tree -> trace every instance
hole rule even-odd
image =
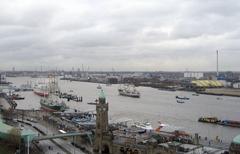
[[[9,143],[10,143],[14,146],[18,147],[21,141],[21,133],[20,129],[14,128],[13,128],[9,131],[8,138],[7,139]]]

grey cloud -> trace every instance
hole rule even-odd
[[[222,61],[222,65],[223,69],[231,69],[236,70],[236,67],[239,63],[233,53],[237,55],[240,48],[239,41],[239,21],[240,15],[238,10],[240,3],[236,0],[225,1],[221,0],[198,0],[194,1],[176,0],[167,0],[161,1],[157,0],[141,1],[137,0],[129,1],[125,0],[103,1],[71,0],[67,1],[61,0],[54,0],[50,2],[45,0],[36,2],[32,0],[14,1],[10,2],[5,0],[2,0],[0,7],[0,43],[1,65],[0,69],[10,68],[14,66],[23,68],[44,66],[55,67],[70,68],[74,66],[88,65],[93,69],[108,69],[113,67],[117,70],[185,70],[186,68],[200,70],[211,70],[215,69],[215,52],[218,48],[227,59]]]

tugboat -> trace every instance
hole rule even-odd
[[[140,92],[136,90],[135,86],[133,85],[124,85],[124,87],[118,89],[119,95],[131,97],[138,98],[140,98]]]

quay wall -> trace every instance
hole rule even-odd
[[[214,88],[212,89],[207,89],[204,91],[199,92],[200,94],[215,95],[229,96],[236,97],[240,97],[240,89],[224,88]]]

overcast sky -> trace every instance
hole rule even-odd
[[[89,66],[91,70],[113,70],[120,71],[125,70],[129,71],[133,70],[140,71],[205,71],[216,70],[216,50],[220,51],[220,70],[227,70],[240,71],[240,1],[238,0],[125,0],[0,0],[0,70],[10,69],[14,66],[18,70],[39,70],[41,66],[46,69],[56,68],[61,69],[81,68],[82,64],[86,67]]]

